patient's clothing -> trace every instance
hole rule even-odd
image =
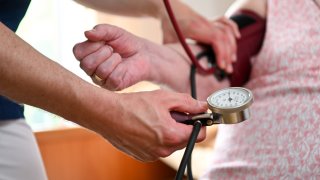
[[[252,59],[253,68],[250,79],[246,87],[252,90],[255,100],[251,109],[251,118],[243,123],[232,125],[220,125],[215,145],[213,160],[203,179],[291,179],[299,178],[304,179],[320,179],[320,173],[320,10],[312,0],[297,1],[285,0],[268,0],[267,30],[263,46],[258,55]]]

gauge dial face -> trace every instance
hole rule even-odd
[[[244,88],[236,87],[232,87],[230,88],[226,88],[218,91],[212,94],[207,100],[210,106],[223,109],[231,109],[238,108],[247,104],[252,100],[252,95],[250,91]]]

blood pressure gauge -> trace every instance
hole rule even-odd
[[[195,121],[201,121],[202,125],[206,126],[210,126],[214,124],[232,124],[239,123],[245,120],[250,118],[249,106],[253,103],[253,96],[250,90],[240,87],[229,87],[215,92],[208,97],[207,101],[209,108],[213,113],[208,113],[192,115],[178,112],[171,112],[171,116],[178,122],[190,125],[194,124]]]
[[[219,123],[226,124],[232,124],[241,122],[249,118],[250,116],[249,107],[253,102],[253,96],[251,91],[245,88],[239,87],[229,87],[215,92],[208,97],[207,100],[209,108],[213,113],[216,113],[221,115],[221,122]]]

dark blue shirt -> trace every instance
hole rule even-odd
[[[14,32],[17,30],[18,26],[25,14],[29,5],[31,0],[0,0],[0,21]],[[13,119],[22,118],[24,117],[23,112],[23,106],[16,103],[6,98],[7,97],[0,96],[0,120]]]

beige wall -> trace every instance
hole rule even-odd
[[[184,2],[189,5],[195,10],[204,16],[208,18],[213,18],[220,15],[224,14],[224,13],[228,7],[234,0],[181,0]]]

